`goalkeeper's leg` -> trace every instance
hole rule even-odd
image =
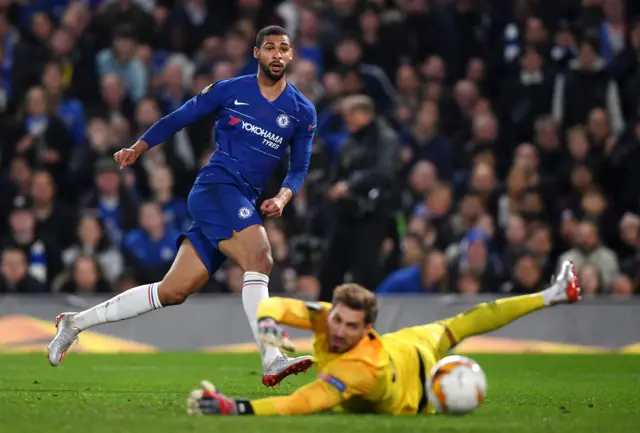
[[[580,300],[581,292],[574,268],[570,262],[564,262],[559,273],[552,286],[541,292],[529,295],[517,296],[482,304],[451,318],[436,323],[444,327],[445,336],[439,339],[437,349],[439,356],[443,356],[452,348],[464,339],[473,336],[492,332],[508,324],[517,319],[540,309],[562,303],[572,303]]]

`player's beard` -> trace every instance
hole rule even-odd
[[[260,61],[260,68],[265,75],[270,79],[274,81],[278,81],[284,77],[289,68],[289,64],[285,64],[282,62],[280,62],[283,66],[279,73],[275,73],[270,70],[270,64],[266,64]]]

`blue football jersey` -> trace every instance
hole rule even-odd
[[[209,114],[215,113],[215,134],[216,148],[208,164],[201,169],[196,183],[234,183],[253,200],[257,198],[288,148],[291,147],[290,168],[283,184],[295,193],[302,185],[307,173],[316,125],[316,113],[314,105],[290,83],[275,101],[269,101],[261,94],[256,73],[213,83],[174,112],[164,117],[149,129],[141,138],[152,147],[160,143],[179,130]]]

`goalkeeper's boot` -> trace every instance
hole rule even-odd
[[[282,380],[291,375],[295,375],[306,372],[313,364],[313,358],[310,356],[303,356],[295,358],[290,358],[285,355],[280,355],[269,365],[264,367],[262,381],[265,386],[273,387],[279,384]]]
[[[48,346],[48,358],[51,365],[56,366],[62,362],[67,351],[72,344],[78,337],[80,330],[72,325],[72,318],[77,313],[61,313],[56,319],[57,334]]]
[[[553,285],[545,291],[548,295],[549,304],[554,305],[564,303],[574,303],[580,301],[582,297],[582,290],[574,267],[572,263],[568,261],[564,261],[561,266],[560,270],[556,277]]]

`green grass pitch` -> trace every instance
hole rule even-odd
[[[314,372],[290,378],[274,390],[262,387],[258,373],[259,361],[257,355],[174,353],[143,355],[84,355],[71,353],[59,368],[50,368],[44,355],[0,355],[0,431],[10,433],[56,432],[121,433],[235,432],[244,433],[379,432],[518,432],[607,433],[640,431],[640,356],[625,355],[479,355],[474,357],[486,371],[488,378],[488,396],[484,405],[475,413],[462,417],[435,416],[325,415],[294,417],[189,417],[185,411],[186,395],[203,379],[209,379],[230,396],[259,397],[289,393],[298,386],[313,379]]]

